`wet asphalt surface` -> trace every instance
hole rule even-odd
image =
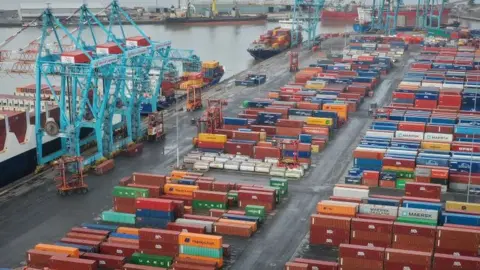
[[[335,260],[337,256],[335,249],[320,247],[310,247],[308,243],[309,217],[314,211],[317,202],[330,196],[334,185],[341,182],[345,173],[352,163],[352,152],[372,120],[366,115],[370,102],[375,102],[380,106],[388,103],[393,90],[401,80],[410,53],[407,53],[404,58],[389,75],[384,77],[373,98],[368,98],[362,105],[357,112],[351,115],[348,123],[338,130],[324,151],[313,157],[312,166],[303,179],[289,182],[289,192],[277,209],[270,214],[266,222],[252,238],[248,239],[225,237],[225,242],[233,245],[233,253],[225,268],[242,270],[283,269],[285,263],[294,257],[300,257]],[[72,227],[82,223],[97,220],[100,213],[112,207],[112,189],[122,177],[129,175],[136,171],[163,174],[167,174],[172,170],[176,160],[176,150],[175,113],[170,110],[167,114],[166,128],[167,132],[166,142],[153,144],[147,143],[142,155],[134,158],[119,157],[115,160],[116,168],[105,176],[90,176],[86,179],[91,191],[87,194],[64,197],[57,196],[53,181],[49,172],[26,185],[18,188],[0,198],[0,259],[0,267],[16,267],[24,263],[26,250],[38,243],[51,243],[60,239]],[[267,74],[267,83],[255,88],[235,87],[231,78],[204,94],[208,97],[227,99],[229,103],[224,111],[226,116],[232,116],[242,111],[241,102],[256,97],[265,97],[269,90],[277,89],[291,80],[292,76],[288,71],[288,56],[284,53],[257,65],[250,71]],[[179,111],[179,152],[181,156],[192,149],[192,139],[196,134],[196,127],[190,124],[190,118],[199,116],[202,112],[188,113]],[[268,184],[268,177],[263,175],[234,173],[215,170],[207,173],[222,181],[242,183]],[[300,57],[300,67],[305,66],[315,61],[314,52],[301,52]],[[343,41],[330,40],[330,45],[339,48],[343,47]],[[380,193],[402,193],[395,190],[374,190]],[[463,195],[455,195],[455,199],[464,200]],[[246,71],[236,78],[246,77]]]

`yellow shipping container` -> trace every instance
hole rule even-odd
[[[40,243],[41,244],[37,244],[34,249],[37,250],[42,251],[55,252],[64,254],[68,254],[71,257],[79,258],[80,253],[78,248],[66,247],[48,244],[44,244]]]
[[[312,153],[319,153],[319,145],[311,145],[311,149]]]
[[[192,233],[185,232],[181,232],[179,236],[179,245],[198,246],[198,247],[211,248],[218,249],[216,248],[221,248],[223,244],[223,237],[221,236],[211,235]]]
[[[414,172],[415,169],[413,168],[402,167],[390,166],[384,166],[383,165],[382,170],[395,171],[399,171]]]
[[[215,68],[219,66],[219,62],[217,61],[205,61],[202,63],[202,67],[205,68],[211,69]]]
[[[471,203],[452,201],[446,201],[445,207],[446,211],[464,211],[476,214],[480,214],[480,204],[478,203]]]
[[[269,92],[268,94],[268,98],[275,99],[279,98],[280,97],[280,93],[278,92]]]
[[[330,126],[333,124],[333,120],[331,118],[327,118],[311,117],[307,117],[306,123],[309,125],[317,125],[326,126]]]
[[[165,184],[164,189],[164,193],[166,194],[184,196],[188,196],[193,197],[193,191],[197,190],[198,188],[198,186],[189,185],[173,184],[167,183],[169,184]]]
[[[120,233],[134,235],[138,235],[139,233],[139,229],[135,228],[123,227],[118,227],[117,229],[117,233]]]
[[[266,141],[267,133],[265,131],[261,131],[259,132],[260,134],[260,141]]]
[[[207,142],[211,142],[224,143],[227,141],[227,136],[223,134],[216,134],[204,133],[200,133],[198,137],[199,139],[199,141]]]
[[[421,147],[422,149],[431,150],[446,151],[450,151],[451,147],[451,145],[450,143],[434,142],[428,142],[425,141],[421,142]]]
[[[341,202],[325,200],[318,203],[316,208],[318,214],[337,215],[353,217],[355,217],[356,213],[357,213],[358,205],[357,203]]]
[[[280,47],[279,43],[273,43],[272,46],[272,48],[276,49]]]
[[[305,87],[306,89],[315,90],[322,90],[325,86],[321,84],[306,84]]]
[[[231,223],[236,224],[249,225],[253,232],[256,232],[257,230],[257,224],[256,222],[252,222],[240,220],[224,219],[220,219],[216,222]]]
[[[183,254],[179,254],[180,259],[181,258],[185,258],[190,259],[196,261],[217,262],[217,267],[220,268],[223,266],[223,258],[215,259],[217,258],[206,257],[198,256]]]

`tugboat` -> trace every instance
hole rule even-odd
[[[266,23],[267,18],[267,14],[260,14],[248,16],[249,15],[240,15],[239,11],[235,2],[230,15],[220,15],[217,9],[216,4],[216,0],[212,0],[210,10],[206,12],[205,16],[195,14],[195,8],[189,0],[188,2],[184,16],[178,16],[173,6],[170,13],[170,17],[166,18],[164,22],[168,25],[177,24],[243,24],[262,23]]]
[[[267,33],[260,36],[259,39],[252,42],[247,50],[256,60],[264,60],[279,54],[284,51],[289,49],[292,42],[291,38],[298,39],[294,44],[300,44],[302,40],[301,26],[293,27],[292,26],[293,20],[288,20],[286,21],[280,21],[280,26],[272,30],[267,31]],[[294,32],[292,36],[292,28]]]

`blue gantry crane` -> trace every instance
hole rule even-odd
[[[445,6],[448,0],[418,0],[417,5],[417,14],[416,29],[432,29],[434,28],[439,29],[441,25],[442,17]]]
[[[72,156],[84,156],[84,164],[92,164],[104,157],[108,157],[115,151],[140,137],[141,128],[140,105],[146,93],[153,93],[148,75],[155,59],[161,58],[164,66],[167,66],[171,42],[152,42],[118,5],[117,1],[113,1],[109,6],[111,10],[108,29],[84,4],[79,10],[80,20],[76,38],[52,13],[48,7],[42,15],[42,33],[36,64],[36,105],[35,109],[36,119],[35,126],[37,138],[37,160],[40,166],[65,154]],[[41,84],[46,84],[54,97],[56,104],[60,109],[60,124],[48,120],[42,127],[41,118]],[[140,36],[127,38],[120,24],[121,36],[115,36],[113,26],[119,22],[121,15],[139,31]],[[61,150],[44,156],[42,145],[43,137],[61,135]],[[60,32],[63,32],[74,45],[74,51],[64,49],[60,40]],[[53,37],[59,47],[59,53],[52,53],[47,46],[47,37]],[[96,142],[94,150],[89,153],[82,153],[81,146],[92,141]],[[52,82],[56,75],[60,79],[60,90],[58,96]],[[104,34],[102,44],[99,35],[95,35],[94,26]],[[85,38],[85,33],[90,33],[89,39]],[[118,133],[119,129],[127,132]],[[161,84],[161,76],[157,84]],[[115,115],[120,116],[116,120]]]
[[[317,36],[317,32],[320,18],[320,13],[325,3],[325,0],[295,0],[293,8],[292,17],[291,45],[292,47],[297,45],[300,40],[299,36],[300,32],[298,30],[301,26],[302,31],[306,32],[306,36],[305,43],[308,48],[311,48],[314,44]]]
[[[401,0],[388,0],[387,3],[386,9],[384,30],[386,35],[392,35],[396,34],[399,9],[403,5],[403,1]]]

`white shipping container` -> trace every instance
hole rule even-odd
[[[423,140],[424,134],[423,132],[419,132],[403,131],[396,131],[395,133],[395,137],[397,138],[401,138],[419,140]]]
[[[447,142],[452,142],[453,140],[453,135],[451,134],[433,133],[425,133],[424,136],[424,140],[428,141]]]
[[[415,86],[420,86],[421,84],[421,82],[413,82],[407,81],[403,81],[398,85],[400,86],[404,85]]]
[[[179,218],[175,220],[175,223],[184,224],[189,224],[205,226],[206,228],[206,232],[211,233],[212,233],[212,231],[213,223],[215,222],[207,221],[198,220],[190,219]]]
[[[445,83],[441,86],[443,86],[443,88],[450,88],[463,89],[464,87],[464,85],[462,84],[455,84]]]
[[[362,199],[364,198],[368,198],[369,194],[369,190],[367,189],[355,189],[351,188],[335,187],[333,190],[333,195],[336,196],[341,197],[358,198]]]
[[[442,83],[440,81],[439,83],[435,82],[422,82],[422,84],[420,85],[425,86],[436,87],[440,88],[442,87]]]
[[[389,132],[373,131],[367,131],[366,134],[366,136],[382,138],[394,138],[395,134],[393,132]]]
[[[355,150],[364,151],[368,151],[375,152],[384,153],[388,150],[384,149],[373,148],[361,147],[360,146],[355,149]]]
[[[420,219],[436,221],[438,220],[439,212],[435,210],[420,209],[414,208],[410,208],[400,207],[398,216],[401,217],[415,218]]]
[[[398,216],[398,207],[392,206],[381,205],[367,204],[360,204],[359,209],[359,213],[362,214],[368,214],[386,216]]]

